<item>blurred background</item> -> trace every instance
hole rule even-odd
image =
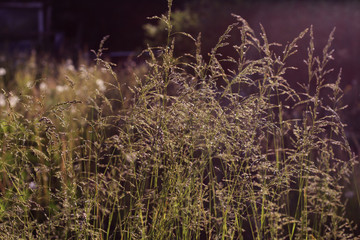
[[[121,61],[126,59],[130,56],[136,56],[148,44],[153,46],[165,43],[165,27],[154,20],[147,19],[148,17],[161,15],[167,11],[167,0],[139,0],[135,1],[113,0],[27,0],[0,0],[0,49],[3,53],[12,51],[29,52],[34,48],[39,52],[46,52],[59,59],[71,57],[76,61],[79,53],[89,54],[91,49],[97,49],[102,38],[107,35],[111,35],[106,44],[113,61]],[[270,40],[284,44],[294,38],[304,29],[313,24],[317,49],[321,49],[326,43],[329,34],[336,26],[335,39],[333,45],[335,50],[333,68],[338,69],[342,67],[345,91],[350,91],[351,86],[357,86],[360,78],[359,66],[360,46],[360,1],[356,0],[330,1],[332,0],[312,1],[288,0],[267,1],[255,0],[174,0],[173,4],[173,22],[175,31],[185,31],[196,37],[198,33],[202,33],[202,48],[204,53],[209,52],[228,25],[234,22],[231,12],[237,14],[245,18],[256,32],[260,32],[259,22],[263,25]],[[177,50],[179,54],[193,50],[193,43],[187,39],[179,37]],[[300,54],[306,54],[307,38],[304,42],[304,49],[300,49]],[[240,40],[235,37],[231,42],[235,44]],[[301,55],[297,59],[305,57]]]
[[[107,35],[111,35],[106,43],[107,53],[113,62],[123,62],[130,58],[136,61],[136,57],[146,45],[155,46],[166,43],[166,31],[164,25],[155,20],[148,19],[148,17],[157,16],[167,12],[167,0],[139,0],[135,1],[115,0],[58,0],[8,1],[1,0],[0,5],[0,48],[3,54],[10,55],[14,52],[29,53],[35,48],[39,53],[44,52],[59,60],[71,58],[76,68],[80,52],[82,57],[93,59],[90,50],[97,49],[102,38]],[[235,21],[231,13],[239,14],[247,20],[256,33],[260,33],[260,23],[264,26],[269,40],[284,44],[296,37],[301,31],[313,25],[316,48],[320,54],[327,41],[330,32],[336,27],[335,38],[332,46],[335,50],[334,59],[330,67],[334,68],[333,79],[337,77],[337,72],[342,69],[342,85],[345,95],[344,104],[349,106],[344,113],[343,119],[348,125],[348,135],[354,150],[358,153],[360,149],[360,126],[357,122],[360,118],[359,86],[360,80],[360,1],[356,0],[333,1],[329,0],[308,1],[292,0],[263,1],[259,0],[174,0],[173,5],[173,19],[174,31],[184,31],[196,37],[198,33],[202,32],[202,49],[205,57],[215,44],[228,25]],[[309,38],[306,38],[300,42],[298,55],[289,59],[289,63],[298,66],[300,70],[288,75],[292,82],[300,82],[306,79],[306,67],[302,60],[306,58],[306,50]],[[194,44],[190,40],[180,36],[177,40],[177,54],[194,51]],[[239,40],[237,33],[233,32],[232,44],[237,44]],[[232,54],[232,49],[228,49],[228,55]]]
[[[89,50],[97,49],[102,38],[107,35],[111,35],[105,46],[109,49],[106,56],[116,63],[126,62],[130,59],[135,62],[140,61],[136,57],[147,44],[153,46],[164,44],[166,40],[165,26],[155,20],[146,18],[167,13],[167,0],[138,0],[134,1],[116,0],[44,0],[22,1],[0,0],[0,81],[8,81],[2,87],[11,82],[10,58],[16,56],[16,60],[30,56],[36,51],[38,57],[44,55],[59,62],[71,60],[77,69],[81,57],[91,61],[94,57]],[[342,88],[344,92],[343,104],[350,106],[343,112],[342,119],[347,125],[347,133],[352,149],[356,154],[360,154],[360,103],[359,99],[360,85],[360,1],[350,0],[335,1],[325,0],[319,1],[283,0],[272,1],[240,0],[173,0],[173,20],[174,30],[187,32],[195,37],[202,32],[202,53],[209,52],[228,25],[235,21],[231,13],[240,15],[247,20],[256,33],[260,33],[260,23],[263,25],[270,41],[285,44],[295,38],[301,31],[313,25],[316,48],[320,55],[330,33],[335,26],[335,39],[332,46],[335,50],[330,68],[334,68],[334,75],[329,77],[335,79],[340,69],[342,69]],[[302,60],[306,58],[309,37],[299,42],[299,53],[290,59],[289,63],[298,66],[300,70],[288,75],[288,80],[294,83],[303,81],[306,77],[306,67]],[[178,37],[177,42],[176,54],[194,51],[194,44],[189,39]],[[353,179],[354,186],[360,186],[360,180],[356,172]],[[239,37],[235,31],[234,36],[230,41],[234,45],[239,41]],[[352,213],[355,220],[359,218],[357,205]],[[357,202],[353,194],[349,193],[349,201]],[[231,49],[225,50],[231,56]]]

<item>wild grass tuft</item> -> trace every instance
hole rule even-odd
[[[32,73],[18,71],[28,77],[19,78],[17,84],[23,86],[18,93],[3,89],[2,119],[0,123],[0,157],[1,161],[0,188],[0,239],[6,239],[354,239],[354,225],[345,216],[345,203],[341,197],[355,160],[344,133],[344,125],[340,119],[342,92],[339,86],[341,78],[332,79],[327,65],[332,58],[333,31],[321,55],[316,57],[312,26],[279,51],[280,45],[269,42],[263,27],[259,38],[244,19],[234,14],[237,23],[229,26],[207,57],[201,56],[201,34],[196,39],[183,33],[194,42],[194,52],[174,57],[177,35],[171,31],[171,1],[169,1],[169,13],[159,18],[168,28],[168,40],[164,47],[150,47],[142,53],[147,57],[146,66],[131,68],[131,74],[135,73],[134,81],[124,73],[116,74],[111,63],[101,58],[105,39],[96,53],[96,66],[83,66],[76,70],[66,62],[58,68],[59,76],[55,79],[37,80]],[[287,58],[296,56],[297,42],[306,37],[310,38],[307,57],[308,79],[297,88],[286,79],[286,71],[296,71],[286,64]],[[227,40],[231,34],[239,35],[239,45],[227,46]],[[220,51],[225,47],[232,47],[236,57],[223,56]],[[11,96],[21,93],[18,103],[11,105]],[[34,84],[27,85],[20,79],[30,79]]]

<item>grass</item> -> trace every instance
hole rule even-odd
[[[112,64],[102,58],[105,38],[96,54],[96,67],[82,63],[79,70],[73,68],[70,62],[58,65],[55,69],[45,65],[39,74],[31,59],[15,72],[14,79],[9,86],[3,86],[0,131],[1,176],[0,187],[0,239],[7,239],[355,239],[354,233],[355,225],[346,218],[343,190],[349,179],[355,160],[344,133],[344,125],[340,119],[342,91],[339,86],[340,76],[332,80],[327,65],[332,58],[332,32],[321,56],[316,57],[312,28],[307,29],[280,51],[280,46],[268,42],[264,28],[258,37],[243,18],[234,15],[236,23],[229,26],[207,58],[201,55],[201,34],[194,40],[194,52],[174,57],[177,35],[172,32],[171,17],[171,1],[169,1],[169,13],[159,18],[169,29],[167,46],[147,49],[142,54],[147,57],[146,64],[127,68],[116,74]],[[310,38],[307,57],[308,79],[296,89],[286,80],[286,72],[295,70],[286,64],[287,58],[296,56],[297,42],[306,37]],[[231,33],[237,34],[241,40],[238,46],[227,46],[226,42]],[[236,57],[221,56],[221,49],[233,47]]]

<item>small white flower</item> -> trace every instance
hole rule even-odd
[[[74,114],[75,113],[77,112],[77,108],[73,105],[71,105],[70,110],[70,112]]]
[[[26,83],[27,88],[31,88],[33,85],[34,84],[30,81]]]
[[[6,75],[6,69],[1,67],[0,70],[0,76],[2,76]]]
[[[75,71],[75,67],[73,65],[69,65],[68,67],[67,65],[67,70],[72,71],[72,72]]]
[[[67,59],[65,65],[66,65],[66,69],[69,71],[75,71],[75,66],[74,68],[73,61],[71,59]]]
[[[2,94],[0,94],[0,106],[3,107],[6,105],[6,100],[4,95]]]
[[[68,90],[68,86],[64,85],[66,86],[59,85],[57,86],[56,87],[56,91],[60,93],[64,92],[64,91]]]
[[[103,80],[102,79],[98,79],[97,78],[96,83],[98,87],[99,91],[104,92],[106,89],[106,87]]]
[[[80,74],[80,78],[87,78],[89,75],[88,71],[85,65],[81,64],[83,65],[80,65],[79,70]]]
[[[35,190],[37,188],[37,184],[34,182],[30,182],[29,184],[29,188],[33,190]]]
[[[42,91],[46,91],[48,87],[46,83],[45,82],[41,82],[39,86],[40,90]]]
[[[19,97],[15,96],[16,95],[11,95],[9,98],[9,102],[11,107],[15,107],[20,100]]]

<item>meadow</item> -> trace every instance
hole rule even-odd
[[[320,51],[320,56],[315,55],[313,28],[309,27],[283,47],[269,42],[264,28],[257,34],[241,16],[233,15],[235,23],[229,26],[209,53],[203,55],[201,49],[201,36],[174,32],[171,20],[171,0],[168,13],[158,18],[167,28],[167,43],[163,46],[146,48],[141,55],[147,61],[118,69],[104,57],[106,36],[94,54],[94,63],[81,60],[77,69],[70,60],[55,64],[44,56],[39,60],[35,52],[27,59],[12,66],[4,64],[0,71],[1,86],[0,101],[0,239],[283,239],[357,239],[356,225],[348,218],[346,193],[357,158],[350,148],[341,118],[343,92],[340,87],[341,70],[332,78],[334,71],[326,67],[333,58],[331,45],[335,32],[330,33],[328,42]],[[289,58],[296,58],[297,42],[306,39],[308,43],[306,64],[308,77],[294,88],[286,77],[287,71],[297,71],[295,66],[286,65]],[[193,41],[193,49],[190,53],[175,54],[178,35]],[[237,35],[240,40],[237,45],[227,45],[230,35]],[[234,51],[231,56],[221,54],[224,48]],[[356,198],[358,193],[353,189]]]

